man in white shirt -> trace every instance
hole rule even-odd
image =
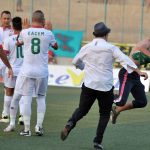
[[[18,46],[17,43],[18,37],[22,29],[22,19],[19,17],[14,17],[12,20],[12,26],[14,30],[14,34],[6,39],[4,42],[3,47],[6,53],[13,70],[14,74],[13,78],[11,79],[7,77],[6,72],[7,74],[7,69],[5,69],[4,78],[5,94],[4,100],[6,104],[5,105],[5,113],[7,114],[3,120],[4,121],[6,120],[6,116],[7,116],[9,120],[10,110],[10,106],[12,98],[14,91],[15,86],[17,77],[23,62],[23,46],[21,45]],[[23,99],[21,99],[20,103],[22,104],[20,105],[19,105],[21,109],[19,110],[22,111],[23,109],[23,104],[22,106]],[[22,113],[23,112],[19,113],[22,114]],[[22,121],[21,123],[23,123]],[[2,119],[1,120],[2,122]]]
[[[30,28],[22,30],[20,34],[20,42],[24,44],[24,60],[21,69],[17,78],[15,90],[11,105],[10,114],[10,122],[9,126],[3,131],[8,132],[14,130],[15,126],[15,122],[18,105],[19,100],[21,96],[24,96],[24,112],[23,116],[24,124],[24,130],[20,132],[20,135],[27,136],[31,136],[30,126],[31,110],[31,105],[33,93],[37,96],[37,107],[38,105],[37,112],[37,123],[35,127],[35,130],[36,134],[40,136],[43,135],[43,128],[42,126],[45,114],[46,106],[45,101],[48,82],[48,54],[49,46],[51,46],[55,49],[57,49],[57,43],[54,36],[52,32],[46,29],[44,29],[45,20],[43,12],[39,10],[38,10],[33,13],[32,20],[32,25]]]
[[[1,14],[1,22],[0,31],[0,35],[2,38],[2,45],[4,44],[4,40],[5,40],[10,36],[13,34],[13,29],[12,29],[10,24],[11,22],[11,14],[10,12],[5,10],[5,12],[4,10]],[[6,95],[6,92],[4,95],[4,101],[2,115],[2,119],[1,117],[0,122],[7,123],[9,122],[9,114],[7,112],[7,106],[9,102],[10,104],[10,101],[5,99]],[[0,59],[0,76],[2,76],[3,78],[4,72],[6,67],[2,61]]]
[[[113,92],[113,63],[116,58],[126,69],[127,69],[129,73],[133,71],[133,70],[137,72],[139,75],[143,75],[146,78],[148,78],[147,74],[139,71],[136,65],[126,55],[121,52],[119,48],[107,42],[108,36],[110,29],[106,27],[105,23],[100,22],[95,25],[93,35],[94,33],[95,39],[94,38],[93,41],[83,46],[79,52],[73,60],[73,63],[77,68],[84,69],[85,72],[84,81],[81,92],[79,106],[72,115],[68,121],[64,129],[62,130],[61,135],[61,139],[64,141],[67,137],[72,129],[74,128],[76,124],[82,117],[86,115],[97,98],[98,101],[99,109],[100,116],[95,138],[93,139],[95,149],[103,150],[103,148],[101,144],[102,142],[104,132],[109,120],[110,116],[111,109],[113,102],[114,97]]]

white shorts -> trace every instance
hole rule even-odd
[[[20,94],[24,96],[36,96],[41,95],[45,96],[46,94],[48,83],[48,77],[42,78],[31,78],[23,76],[20,73],[17,78],[15,90],[15,92]]]
[[[8,73],[5,73],[4,78],[4,86],[10,88],[15,88],[17,76],[13,76],[12,78],[8,78]]]

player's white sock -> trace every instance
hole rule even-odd
[[[23,96],[24,100],[23,116],[24,124],[24,129],[25,131],[29,131],[30,129],[30,124],[31,112],[31,108],[32,96]]]
[[[18,108],[20,97],[21,99],[21,95],[17,93],[14,93],[10,107],[10,125],[15,125],[16,116]]]
[[[24,131],[26,132],[30,130],[30,121],[31,117],[29,116],[23,115],[24,125]]]
[[[24,107],[24,96],[22,96],[19,102],[19,107],[20,115],[23,115]]]
[[[46,109],[46,105],[45,101],[46,97],[44,96],[38,96],[37,99],[37,124],[36,125],[42,128],[42,126],[45,114]]]
[[[5,93],[4,98],[4,104],[2,116],[9,116],[10,114],[10,103],[11,105],[12,96],[7,96]]]

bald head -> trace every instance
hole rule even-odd
[[[34,22],[44,24],[45,21],[44,14],[41,10],[38,10],[34,12],[32,16],[32,22]]]

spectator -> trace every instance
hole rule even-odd
[[[22,6],[22,0],[16,0],[16,11],[23,11]]]

